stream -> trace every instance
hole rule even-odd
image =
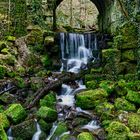
[[[59,34],[60,38],[61,58],[62,65],[60,71],[61,72],[65,71],[75,73],[79,73],[81,69],[82,70],[85,70],[89,67],[87,66],[90,61],[94,61],[93,62],[97,59],[98,59],[98,55],[94,56],[92,52],[96,51],[98,50],[97,43],[97,39],[96,35],[90,34],[82,35],[84,34],[68,33],[61,33]],[[95,130],[100,128],[100,126],[96,119],[91,112],[85,111],[75,105],[75,94],[76,94],[81,91],[86,90],[86,86],[84,85],[82,80],[76,80],[74,83],[62,84],[61,90],[58,93],[56,97],[57,99],[56,107],[58,114],[58,119],[57,121],[53,123],[53,126],[48,137],[47,136],[46,140],[54,140],[54,138],[52,139],[53,136],[57,128],[59,122],[61,121],[65,121],[70,118],[73,113],[75,117],[81,113],[88,116],[89,119],[90,117],[90,122],[82,127],[80,129],[84,131],[85,129],[91,131]],[[32,138],[32,140],[39,140],[40,135],[41,133],[41,129],[39,125],[35,119],[36,125],[36,131]],[[63,135],[67,134],[71,134],[71,131],[67,131],[69,132],[65,132],[58,137],[55,138],[55,140],[60,140]],[[13,139],[11,130],[10,128],[7,134],[8,134],[8,139],[11,140]]]

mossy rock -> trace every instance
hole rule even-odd
[[[126,98],[128,100],[132,102],[137,105],[137,104],[140,105],[140,93],[135,91],[129,90],[128,91]]]
[[[35,91],[38,90],[38,89],[43,87],[44,85],[42,78],[38,77],[32,77],[31,80],[31,89]]]
[[[76,138],[75,137],[70,135],[71,134],[67,134],[63,135],[60,139],[61,140],[75,140]]]
[[[117,110],[131,111],[135,111],[136,109],[135,105],[131,103],[124,98],[118,98],[115,100],[115,104],[114,105]]]
[[[5,131],[3,128],[4,127],[0,125],[0,140],[7,140],[8,139]]]
[[[9,108],[4,112],[8,118],[10,120],[15,124],[17,124],[25,119],[26,115],[26,112],[24,108],[19,104],[11,104]]]
[[[104,49],[106,50],[102,50],[102,56],[103,62],[111,63],[114,62],[112,63],[120,62],[121,58],[121,52],[119,50],[115,49]]]
[[[0,126],[1,126],[5,129],[9,128],[10,124],[9,121],[4,113],[0,113]]]
[[[7,42],[3,41],[0,41],[0,51],[5,48],[7,48]]]
[[[27,36],[27,44],[30,45],[42,44],[43,42],[43,32],[40,30],[34,30],[30,32]]]
[[[127,84],[125,80],[122,79],[118,81],[115,86],[114,90],[118,97],[119,96],[125,96],[127,93]]]
[[[48,132],[49,134],[51,127],[52,129],[52,123],[48,123],[42,119],[40,119],[39,122],[38,122],[41,128],[41,130],[45,131],[43,132]]]
[[[125,61],[135,61],[136,59],[135,55],[134,50],[125,50],[127,51],[123,51],[122,54],[122,60]]]
[[[37,112],[37,117],[45,120],[48,122],[52,122],[56,120],[57,118],[57,114],[56,110],[49,108],[45,106],[41,106],[39,110]]]
[[[102,120],[106,120],[107,119],[112,118],[114,109],[114,105],[110,103],[106,102],[103,103],[97,106],[96,107],[95,109],[97,113],[101,118]]]
[[[81,133],[77,136],[77,140],[95,140],[95,139],[91,133],[87,132],[83,132]]]
[[[42,99],[40,99],[40,106],[46,106],[54,109],[55,107],[56,102],[56,98],[55,93],[51,92]]]
[[[131,131],[135,132],[139,132],[140,130],[140,115],[138,114],[136,114],[132,113],[134,114],[129,114],[128,117],[128,127],[129,127]]]
[[[31,140],[33,135],[35,134],[36,130],[36,122],[33,120],[28,120],[26,121],[25,121],[17,125],[11,127],[12,131],[12,135],[15,139],[16,137],[16,140],[28,140],[26,139],[30,140],[29,139]]]
[[[82,108],[83,109],[92,109],[94,108],[101,103],[105,101],[107,96],[108,96],[107,92],[103,89],[94,89],[96,90],[92,90],[84,91],[78,94],[76,94],[76,105]]]
[[[15,42],[16,38],[17,37],[11,36],[7,36],[7,41],[14,42]]]
[[[64,122],[59,122],[55,131],[53,135],[50,140],[55,140],[53,139],[57,138],[65,132],[67,132],[68,131],[67,126]]]
[[[93,81],[87,81],[86,83],[86,87],[89,89],[96,89],[97,87],[97,82],[92,80]]]
[[[6,73],[6,68],[2,65],[0,65],[0,79],[3,79]]]
[[[18,88],[24,88],[25,86],[25,84],[24,79],[18,76],[15,77],[16,84]]]
[[[138,114],[140,114],[140,107],[137,111]]]
[[[126,126],[125,125],[125,124],[115,121],[113,121],[113,123],[112,121],[107,129],[106,129],[108,133],[107,138],[107,140],[128,140],[128,135],[130,131],[128,127]]]
[[[44,44],[46,47],[50,47],[48,48],[46,49],[51,49],[49,48],[55,46],[54,45],[54,37],[50,36],[46,36],[48,37],[45,37]]]
[[[140,140],[140,134],[138,133],[132,133],[132,132],[128,135],[129,139],[130,140]]]
[[[15,96],[14,95],[9,93],[10,92],[5,92],[4,94],[0,95],[0,100],[1,102],[6,104],[10,104],[16,101],[17,100]]]
[[[105,89],[107,93],[110,94],[114,91],[114,82],[110,81],[101,81],[101,84],[100,82],[99,87],[104,89],[104,91]]]

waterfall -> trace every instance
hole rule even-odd
[[[87,69],[87,64],[89,61],[90,60],[94,58],[93,54],[92,56],[92,51],[98,49],[97,46],[97,36],[92,34],[85,34],[67,33],[60,33],[60,46],[61,50],[62,66],[60,70],[61,71],[67,71],[75,73],[77,73],[82,69]]]
[[[93,34],[85,34],[67,33],[60,33],[60,41],[61,55],[62,65],[60,71],[65,71],[69,72],[78,73],[81,71],[79,70],[86,70],[88,62],[95,58],[95,56],[93,56],[92,51],[97,51],[98,49],[97,40],[97,36]],[[86,89],[86,87],[83,83],[82,80],[78,80],[73,83],[77,86],[75,88],[70,84],[62,84],[62,86],[60,92],[57,96],[57,107],[61,107],[57,109],[58,113],[58,121],[63,120],[61,121],[65,121],[65,118],[67,118],[67,114],[71,111],[65,107],[69,107],[74,109],[77,114],[79,113],[83,113],[90,116],[92,119],[92,115],[90,112],[82,110],[81,108],[75,106],[75,95],[76,93]],[[99,125],[97,125],[97,121],[93,119],[93,120],[86,125],[82,127],[91,130],[99,128]],[[51,130],[50,134],[46,140],[51,140],[57,128],[57,123],[55,122]],[[56,139],[60,139],[64,134],[70,134],[70,132],[64,132]]]

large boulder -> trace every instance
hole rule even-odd
[[[105,101],[107,96],[108,96],[107,92],[103,89],[100,89],[99,87],[99,89],[84,91],[76,95],[76,105],[82,108],[83,109],[92,109],[94,108],[101,103]]]
[[[0,127],[1,125],[4,129],[9,127],[10,125],[9,121],[4,113],[0,113]]]
[[[54,109],[55,107],[56,102],[56,98],[55,93],[51,92],[42,99],[40,99],[40,106],[46,106]]]
[[[56,110],[49,108],[45,106],[41,106],[39,110],[37,112],[37,117],[45,120],[48,122],[52,122],[56,120],[57,118],[57,114]]]
[[[140,93],[135,91],[129,90],[128,91],[126,98],[128,100],[132,102],[137,105],[140,105]]]
[[[113,104],[106,102],[103,103],[97,106],[96,107],[95,109],[98,115],[101,116],[101,120],[102,119],[105,120],[103,119],[108,119],[112,117],[113,116],[114,106]]]
[[[107,140],[128,140],[128,135],[130,131],[129,128],[122,123],[116,121],[112,121],[114,122],[110,123],[109,127],[106,129],[108,133],[107,138]]]
[[[128,117],[128,127],[129,127],[131,131],[136,132],[140,132],[140,114],[138,114],[132,113],[134,114],[129,114]]]
[[[8,118],[10,120],[15,124],[16,124],[24,120],[26,116],[26,112],[24,108],[19,104],[11,104],[9,108],[4,112]]]
[[[19,139],[25,140],[30,139],[32,139],[32,137],[36,131],[36,122],[33,120],[27,120],[29,121],[25,121],[17,125],[11,127],[12,131],[12,134],[14,138]]]
[[[135,105],[131,103],[124,98],[117,98],[115,101],[115,108],[118,110],[131,111],[135,111],[136,109]]]
[[[77,138],[77,140],[95,140],[95,139],[91,133],[87,132],[83,132],[79,134]]]

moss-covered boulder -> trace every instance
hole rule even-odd
[[[63,135],[60,139],[61,140],[75,140],[76,138],[75,137],[70,135],[71,134],[67,134]]]
[[[51,46],[52,47],[54,44],[54,37],[50,36],[46,36],[48,37],[45,37],[44,44],[47,48],[48,46],[49,48],[46,49],[50,49]]]
[[[30,45],[42,44],[43,42],[43,33],[41,29],[37,29],[39,30],[33,30],[27,35],[27,39],[25,40],[27,40],[27,44]]]
[[[9,108],[4,112],[8,118],[10,120],[15,124],[16,124],[24,120],[26,116],[26,112],[24,108],[19,104],[11,104]]]
[[[86,83],[86,87],[89,89],[96,89],[97,87],[97,82],[92,80],[93,81],[87,81]]]
[[[127,51],[123,51],[122,54],[122,60],[127,61],[135,61],[136,59],[135,55],[134,50],[125,50]]]
[[[102,117],[100,118],[103,119],[103,120],[111,118],[113,116],[114,106],[113,104],[106,102],[103,103],[99,105],[97,105],[95,109],[98,115]]]
[[[7,140],[8,139],[5,131],[3,128],[4,127],[0,125],[0,140]]]
[[[128,135],[130,131],[128,127],[126,126],[125,125],[125,124],[115,121],[111,122],[113,123],[110,123],[109,127],[106,129],[108,133],[107,138],[107,140],[128,140]]]
[[[49,108],[45,106],[44,106],[40,107],[40,108],[37,112],[37,117],[45,120],[48,122],[52,122],[56,120],[57,118],[57,114],[56,110]]]
[[[124,98],[118,98],[115,100],[115,104],[114,105],[117,110],[131,111],[135,111],[136,109],[135,105],[131,103]]]
[[[55,108],[56,100],[56,98],[55,93],[51,92],[42,99],[40,99],[40,106],[46,106],[51,108]]]
[[[95,140],[95,139],[91,133],[87,132],[83,132],[79,134],[77,138],[77,140]]]
[[[64,122],[59,122],[55,131],[53,135],[50,140],[55,140],[53,139],[59,138],[59,135],[60,137],[63,133],[68,131],[67,126]]]
[[[115,49],[104,49],[106,50],[102,50],[102,56],[103,62],[112,62],[110,63],[114,62],[112,63],[120,62],[121,58],[121,52],[119,50]]]
[[[107,96],[108,96],[107,92],[103,89],[100,89],[99,87],[99,89],[84,91],[76,95],[76,105],[82,108],[83,109],[92,109],[94,108],[101,103],[105,101]]]
[[[105,89],[107,93],[110,94],[114,91],[114,82],[110,81],[101,81],[99,85],[99,87],[104,89],[104,91]]]
[[[29,121],[25,121],[17,125],[11,127],[12,131],[12,136],[18,140],[19,138],[19,140],[22,139],[23,140],[32,139],[32,136],[35,134],[36,130],[36,122],[33,120],[27,120]]]
[[[41,130],[45,131],[43,132],[48,132],[49,134],[51,127],[52,129],[52,123],[49,123],[47,122],[42,119],[40,119],[39,122],[38,122],[41,128]]]
[[[1,125],[4,129],[9,127],[10,125],[9,121],[4,113],[0,113],[0,127]]]
[[[5,48],[7,48],[7,42],[3,41],[0,41],[0,51]]]
[[[135,91],[129,90],[128,91],[126,98],[128,100],[134,103],[135,104],[136,104],[140,105],[140,93]]]
[[[129,127],[131,131],[136,132],[140,132],[140,115],[138,114],[129,114],[128,117],[128,127]]]

